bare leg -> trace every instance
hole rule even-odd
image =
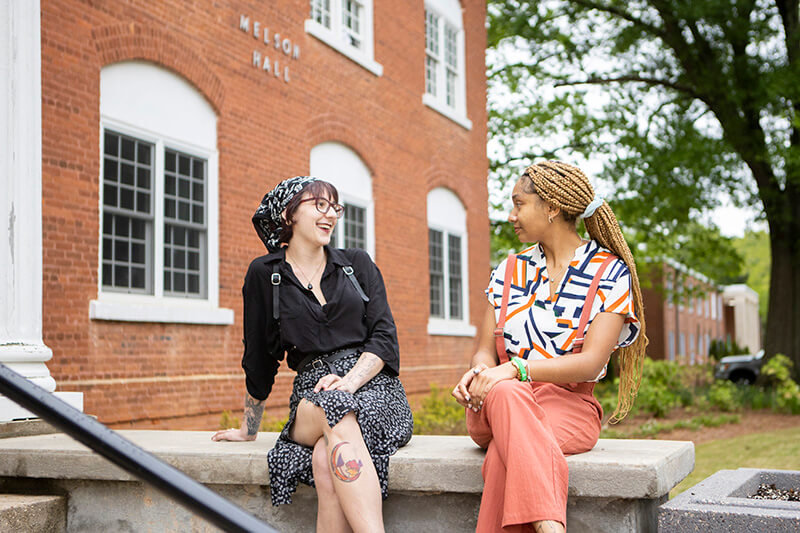
[[[354,414],[349,412],[334,428],[329,427],[322,409],[302,399],[297,410],[295,420],[290,432],[291,437],[294,441],[307,446],[316,446],[321,436],[325,442],[326,453],[333,486],[344,514],[353,531],[369,533],[384,531],[380,485],[372,460],[364,443],[360,428]]]
[[[328,533],[351,533],[352,531],[348,523],[335,490],[327,449],[325,445],[324,438],[320,438],[315,445],[312,457],[312,465],[318,501],[318,509],[316,531]]]
[[[538,521],[533,523],[533,528],[536,533],[565,533],[565,528],[560,522],[552,520],[545,520],[543,521]]]

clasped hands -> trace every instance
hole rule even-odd
[[[516,378],[517,371],[513,364],[507,363],[492,367],[480,362],[465,373],[451,393],[459,404],[477,413],[482,407],[486,397],[491,390],[499,381]]]
[[[318,380],[318,381],[314,388],[314,394],[324,390],[326,391],[331,390],[341,390],[347,392],[354,393],[358,389],[352,385],[351,381],[334,374],[327,374]]]

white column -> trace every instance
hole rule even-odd
[[[6,227],[7,235],[0,243],[0,362],[51,392],[55,391],[56,385],[45,363],[53,356],[52,351],[42,340],[42,169],[40,0],[0,0],[0,224]],[[0,395],[0,422],[34,416]],[[61,398],[82,409],[82,393],[60,393]]]

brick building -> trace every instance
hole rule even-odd
[[[47,365],[60,390],[83,392],[86,412],[113,426],[214,428],[223,410],[241,411],[244,388],[241,358],[241,286],[247,264],[264,251],[249,220],[263,194],[284,177],[311,173],[336,183],[347,209],[335,236],[338,245],[366,247],[382,270],[399,332],[403,381],[410,395],[428,392],[430,383],[452,384],[462,373],[474,342],[475,325],[485,305],[481,296],[489,268],[485,93],[485,1],[431,0],[412,2],[350,0],[193,2],[188,0],[101,2],[41,0],[41,41],[43,342],[55,353]],[[268,416],[283,416],[294,374],[283,367],[268,402]]]
[[[647,334],[649,339],[648,354],[652,359],[680,360],[691,364],[707,362],[711,340],[725,340],[727,333],[722,288],[701,274],[673,261],[666,261],[655,266],[652,270],[650,288],[643,288],[643,302],[647,323]]]

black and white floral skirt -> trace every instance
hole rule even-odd
[[[295,378],[290,403],[289,418],[268,458],[272,505],[290,504],[299,481],[314,487],[312,468],[312,447],[303,446],[289,439],[289,430],[295,418],[297,407],[302,398],[324,409],[329,426],[334,427],[349,411],[354,413],[360,426],[366,446],[369,451],[379,479],[383,498],[387,498],[389,457],[410,440],[413,427],[413,419],[404,389],[399,379],[382,372],[374,377],[353,394],[339,390],[313,392],[314,387],[320,378],[329,373],[328,368],[324,366],[298,374]],[[356,353],[331,363],[339,375],[345,375],[357,362],[360,354]]]

